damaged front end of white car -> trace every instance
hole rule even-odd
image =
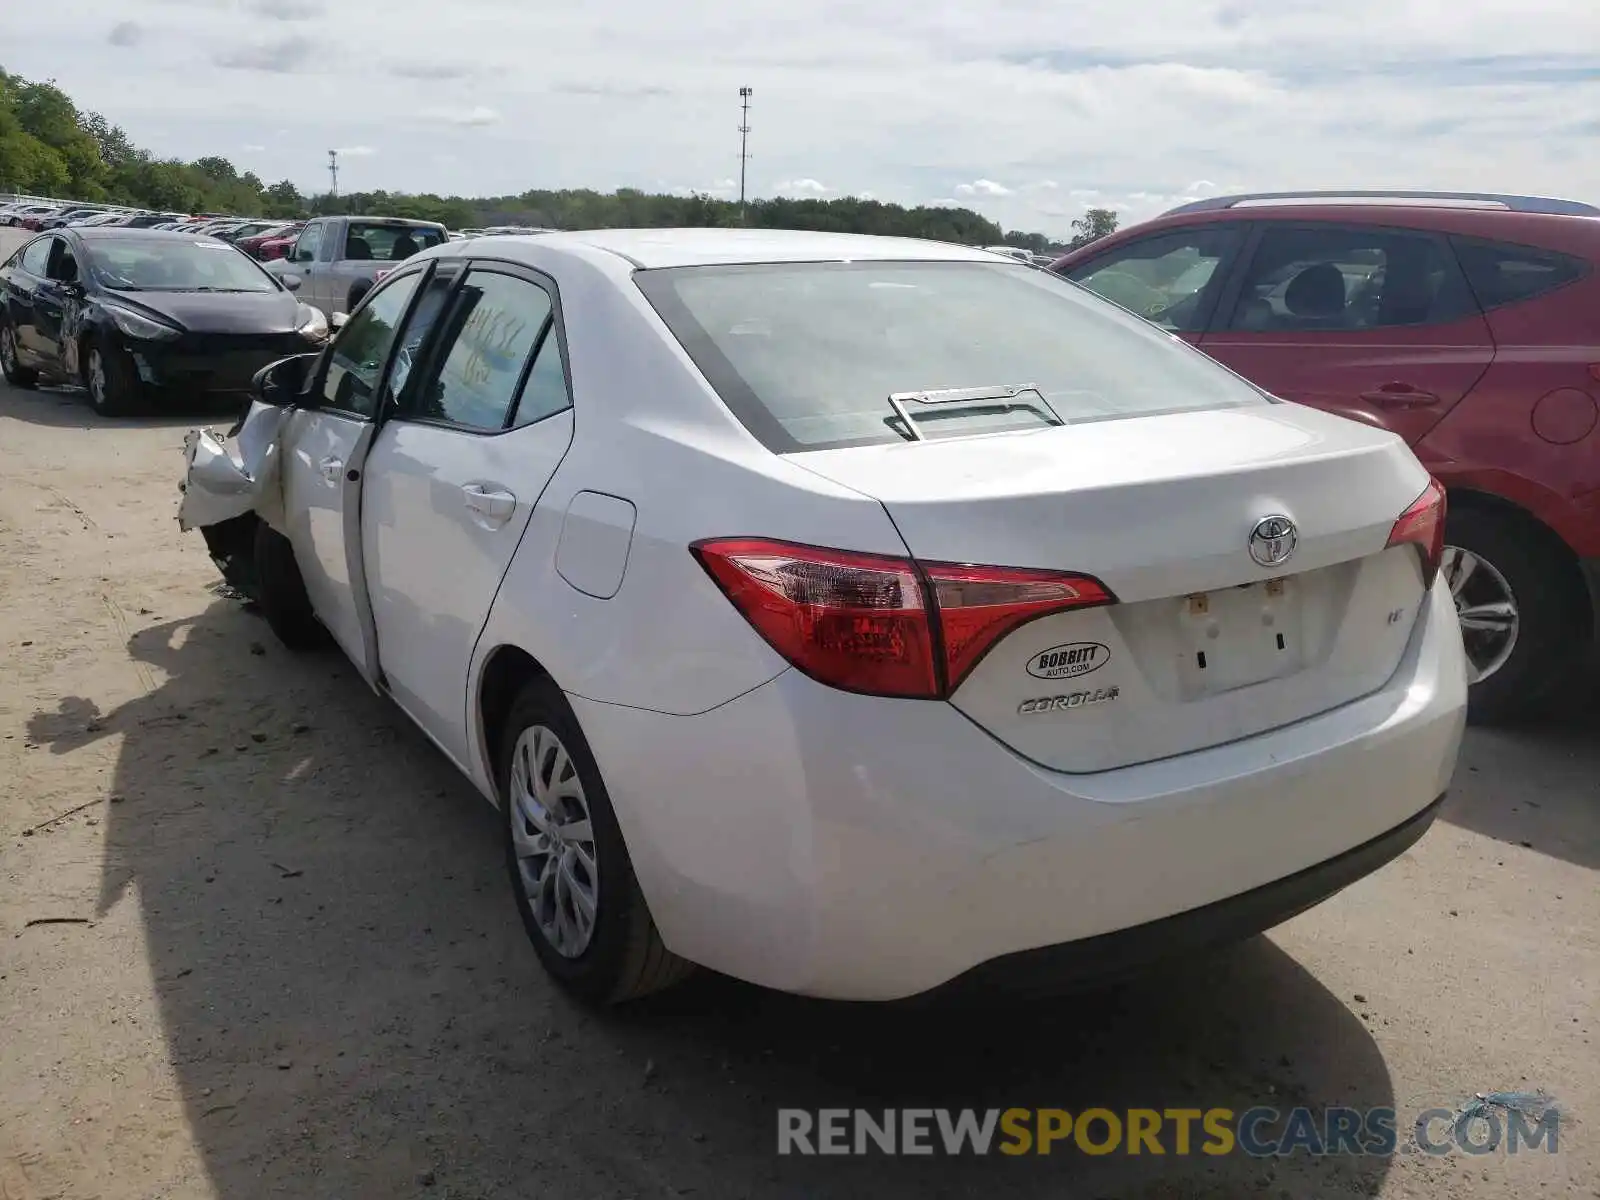
[[[284,527],[280,463],[280,438],[315,354],[281,360],[263,369],[253,382],[251,407],[225,435],[208,428],[191,429],[184,439],[185,475],[180,487],[179,524],[183,531],[199,530],[226,583],[248,598],[258,598],[254,548],[261,524],[282,532]]]

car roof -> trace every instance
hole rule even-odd
[[[639,229],[609,229],[500,236],[446,244],[460,257],[479,257],[489,253],[489,246],[536,248],[541,257],[553,251],[600,250],[619,257],[640,269],[755,263],[879,260],[914,260],[996,262],[996,256],[979,248],[921,239],[791,230],[708,228],[643,228]]]

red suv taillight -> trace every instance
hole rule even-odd
[[[1431,587],[1439,569],[1443,552],[1446,510],[1446,496],[1444,488],[1437,480],[1430,477],[1429,485],[1419,498],[1403,512],[1393,527],[1387,543],[1390,547],[1409,544],[1417,546],[1421,553],[1424,587]]]
[[[827,686],[874,695],[935,699],[949,696],[996,642],[1021,624],[1055,612],[1114,603],[1116,598],[1096,579],[1078,574],[1042,570],[925,562],[755,538],[728,538],[699,541],[689,549],[730,600],[769,644],[798,669]]]

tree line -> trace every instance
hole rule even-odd
[[[267,183],[250,171],[239,172],[228,159],[210,155],[191,162],[154,157],[99,113],[80,110],[54,82],[33,82],[0,69],[0,191],[45,195],[179,212],[215,212],[290,219],[335,214],[399,216],[438,221],[452,229],[513,225],[569,229],[616,227],[745,226],[907,236],[978,245],[1008,244],[1043,254],[1076,247],[1116,229],[1118,215],[1110,209],[1092,209],[1072,223],[1073,237],[1065,241],[1034,232],[1010,231],[966,207],[906,206],[857,197],[826,199],[777,197],[751,200],[742,215],[738,203],[708,195],[653,194],[627,187],[604,193],[593,189],[530,190],[517,195],[478,198],[377,191],[304,196],[291,180]]]

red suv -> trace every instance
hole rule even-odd
[[[1551,696],[1586,656],[1600,617],[1600,210],[1577,202],[1517,196],[1451,193],[1321,192],[1220,197],[1189,204],[1080,248],[1050,268],[1173,332],[1278,397],[1372,423],[1400,434],[1448,490],[1447,548],[1442,570],[1455,596],[1469,662],[1471,713],[1482,722],[1524,714]]]

